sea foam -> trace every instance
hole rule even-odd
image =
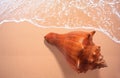
[[[120,43],[120,0],[0,0],[0,24],[4,23],[5,22],[21,22],[26,21],[31,23],[35,25],[36,26],[44,28],[59,28],[76,29],[80,28],[85,29],[91,29],[95,30],[100,31],[105,34],[111,39],[117,43]]]

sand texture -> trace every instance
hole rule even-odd
[[[108,67],[97,70],[89,71],[86,73],[79,74],[74,71],[69,65],[66,61],[64,57],[59,51],[56,47],[53,46],[48,44],[44,39],[44,37],[47,33],[52,32],[60,33],[64,33],[72,31],[75,31],[75,29],[74,30],[58,28],[40,28],[33,25],[29,23],[25,22],[20,22],[22,23],[4,23],[0,25],[0,78],[120,78],[120,51],[120,44],[118,44],[114,42],[104,34],[97,31],[94,37],[94,41],[97,45],[101,46],[101,53],[104,57],[108,66]],[[81,31],[92,31],[90,30],[83,30]],[[81,29],[76,29],[76,30],[80,31],[82,30]]]

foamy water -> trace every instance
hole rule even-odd
[[[109,38],[118,43],[120,43],[120,0],[0,0],[0,24],[4,23],[5,22],[21,22],[26,21],[31,23],[35,25],[36,26],[46,28],[62,28],[75,29],[79,28],[86,29],[91,29],[100,31],[108,36]]]

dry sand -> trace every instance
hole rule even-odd
[[[118,44],[114,42],[102,33],[101,33],[97,31],[94,37],[94,41],[96,44],[101,46],[101,52],[105,59],[108,66],[108,67],[97,70],[89,71],[86,73],[79,74],[74,71],[69,65],[66,61],[64,57],[55,47],[48,44],[44,41],[44,37],[47,33],[52,32],[60,33],[64,33],[69,32],[74,30],[52,28],[39,28],[31,24],[26,22],[21,22],[23,23],[5,23],[1,25],[0,26],[0,78],[120,78],[120,51],[120,44]],[[80,30],[82,29],[78,29],[76,30]]]

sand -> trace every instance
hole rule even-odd
[[[94,41],[96,44],[101,46],[101,52],[105,59],[108,66],[108,67],[100,69],[101,70],[95,70],[91,71],[91,70],[84,74],[84,73],[79,74],[74,71],[69,65],[66,61],[64,57],[56,47],[50,45],[45,41],[44,40],[44,36],[48,33],[50,32],[63,33],[69,32],[74,30],[59,28],[40,28],[33,25],[29,23],[25,22],[18,23],[14,23],[10,22],[12,23],[5,23],[0,25],[0,78],[120,78],[120,51],[120,44],[118,44],[112,41],[112,40],[102,33],[97,31],[94,37]],[[89,31],[87,30],[82,30],[83,31]],[[76,29],[78,30],[82,31],[80,30],[82,29]]]

